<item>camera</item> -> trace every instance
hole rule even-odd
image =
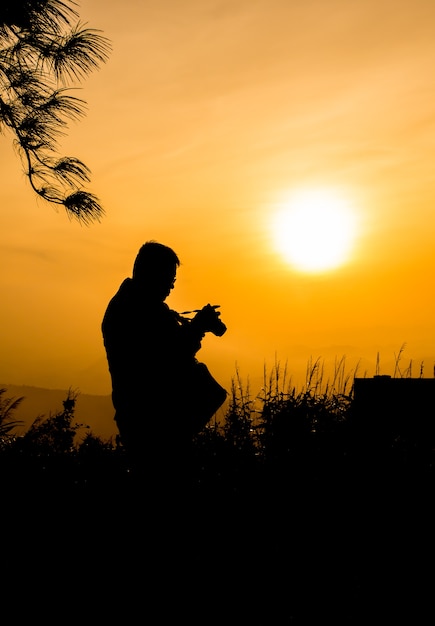
[[[186,311],[181,314],[197,313],[191,321],[203,332],[210,332],[217,336],[221,336],[226,332],[227,328],[220,318],[220,313],[215,309],[218,309],[220,305],[212,305],[208,304],[201,309],[197,309],[193,311]]]
[[[227,328],[225,324],[221,321],[220,317],[220,313],[216,309],[221,305],[212,305],[207,304],[201,311],[199,311],[195,317],[201,316],[201,323],[203,320],[203,330],[206,332],[210,332],[215,335],[220,337],[226,332]]]

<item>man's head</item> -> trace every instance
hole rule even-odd
[[[180,260],[174,251],[169,247],[154,241],[147,241],[140,249],[136,257],[133,268],[133,280],[146,290],[150,295],[162,300],[164,300],[169,294],[174,285],[177,269],[180,264]]]

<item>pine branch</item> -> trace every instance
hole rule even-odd
[[[106,61],[111,48],[109,40],[103,37],[99,34],[101,31],[86,28],[80,29],[80,25],[77,25],[68,35],[57,41],[53,41],[50,47],[45,51],[50,68],[58,81],[70,80],[80,81]]]
[[[67,93],[65,84],[81,80],[107,60],[111,49],[110,41],[97,30],[86,28],[78,23],[72,26],[72,20],[78,18],[74,0],[3,0],[0,9],[0,131],[4,125],[13,132],[32,188],[38,196],[51,203],[63,205],[70,216],[86,224],[99,219],[104,213],[96,196],[80,188],[81,184],[90,182],[90,169],[76,157],[54,157],[59,137],[64,135],[69,121],[78,119],[84,115],[86,102]]]

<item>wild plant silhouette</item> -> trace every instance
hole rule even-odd
[[[264,383],[260,393],[253,397],[248,384],[244,384],[238,371],[232,381],[229,401],[221,419],[216,417],[194,438],[192,450],[191,488],[204,490],[210,485],[219,486],[233,492],[263,488],[267,482],[281,485],[283,489],[290,485],[318,484],[331,474],[338,475],[345,466],[347,479],[351,466],[354,473],[364,471],[363,457],[370,459],[374,449],[379,453],[378,431],[370,416],[377,408],[367,409],[366,421],[373,426],[373,432],[360,439],[365,416],[355,415],[352,377],[343,375],[344,362],[339,363],[332,381],[324,381],[320,362],[311,363],[305,386],[299,390],[288,381],[287,370],[277,363],[269,375],[264,371]],[[72,482],[88,481],[97,467],[99,476],[104,480],[103,464],[111,465],[110,478],[113,478],[113,468],[117,463],[120,476],[128,473],[128,463],[118,439],[104,440],[94,435],[86,424],[78,424],[75,420],[75,407],[79,393],[69,390],[61,411],[47,416],[38,416],[24,433],[13,432],[23,425],[12,416],[24,398],[7,398],[7,389],[0,389],[0,456],[38,463],[42,471],[49,475],[51,465],[58,480],[62,475],[57,464],[67,464]],[[434,458],[425,439],[424,465],[418,457],[417,440],[406,441],[407,431],[398,434],[396,429],[388,433],[382,430],[384,459],[394,459],[395,469],[411,473],[417,471],[430,474]],[[410,423],[416,421],[416,415],[408,415]],[[407,445],[414,450],[412,455],[405,452]],[[84,476],[85,466],[91,475]]]
[[[189,482],[180,501],[155,503],[134,481],[122,446],[116,441],[96,438],[86,425],[74,422],[77,394],[69,390],[61,411],[47,417],[38,416],[24,434],[14,434],[13,411],[23,399],[6,398],[7,389],[0,390],[0,463],[5,510],[14,511],[15,528],[40,521],[31,546],[41,560],[51,553],[63,581],[74,579],[70,550],[73,541],[75,559],[87,564],[81,574],[92,588],[96,573],[109,587],[116,578],[117,615],[128,623],[129,609],[144,610],[140,593],[133,602],[130,595],[138,582],[130,564],[134,555],[153,569],[155,581],[168,576],[168,569],[179,574],[161,589],[156,581],[146,601],[146,611],[159,600],[161,592],[174,594],[173,617],[189,614],[192,623],[216,623],[230,614],[247,624],[322,624],[327,617],[337,624],[357,624],[376,616],[394,620],[398,615],[415,620],[420,611],[429,604],[432,576],[422,564],[433,554],[434,441],[419,454],[420,440],[384,430],[379,444],[371,413],[382,416],[377,407],[366,407],[362,416],[354,402],[353,376],[344,373],[344,362],[339,362],[333,379],[324,381],[320,362],[310,363],[305,386],[299,390],[289,381],[286,368],[276,364],[269,375],[265,370],[263,388],[254,396],[236,371],[226,412],[208,424],[193,441]],[[85,532],[86,540],[73,540],[74,528]],[[372,430],[369,435],[362,425],[366,416]],[[22,506],[10,505],[19,494]],[[189,565],[189,574],[178,571]],[[195,599],[187,603],[193,588]],[[110,614],[116,609],[112,598]]]

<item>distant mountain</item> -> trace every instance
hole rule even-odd
[[[24,421],[23,426],[16,429],[17,433],[25,431],[38,416],[50,417],[63,409],[63,402],[68,394],[68,390],[49,389],[23,385],[15,385],[0,383],[0,389],[7,389],[2,398],[24,398],[13,415],[14,419]],[[89,426],[93,434],[105,440],[115,436],[117,431],[114,419],[114,412],[110,395],[99,395],[83,394],[79,392],[77,396],[75,414],[76,422]]]

